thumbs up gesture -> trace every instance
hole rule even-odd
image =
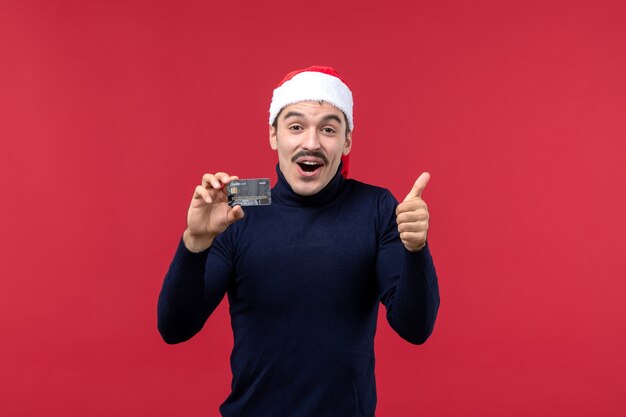
[[[429,214],[427,206],[422,198],[422,194],[430,178],[429,172],[424,172],[418,178],[403,202],[398,205],[396,211],[396,220],[401,241],[410,252],[418,252],[425,246],[429,224]]]

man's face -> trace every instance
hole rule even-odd
[[[343,112],[331,105],[323,102],[311,102],[303,101],[284,107],[278,116],[276,128],[270,125],[270,145],[272,149],[277,151],[280,169],[292,189],[299,195],[306,196],[316,194],[327,185],[336,173],[341,160],[341,156],[349,153],[351,146],[351,132],[347,132],[346,121]]]

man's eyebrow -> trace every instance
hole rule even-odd
[[[321,119],[321,122],[326,122],[330,120],[334,120],[335,121],[341,125],[343,123],[341,119],[341,118],[336,115],[332,114],[328,114]],[[289,111],[283,116],[283,120],[287,119],[291,117],[297,117],[304,118],[305,116],[304,114],[296,111]]]
[[[284,115],[283,119],[286,119],[290,117],[304,117],[304,114],[294,111],[289,111]]]
[[[325,122],[329,120],[334,120],[340,124],[340,125],[342,124],[342,120],[337,116],[333,114],[330,114],[323,117],[322,122]]]

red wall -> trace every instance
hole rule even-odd
[[[626,225],[626,4],[622,1],[521,1],[288,2],[132,1],[101,2],[4,0],[0,4],[0,335],[0,416],[214,416],[230,385],[228,359],[232,338],[224,304],[195,339],[182,345],[165,346],[156,330],[156,300],[164,274],[185,225],[186,207],[202,173],[223,170],[242,176],[274,176],[275,154],[269,149],[266,124],[271,90],[287,71],[315,64],[335,66],[353,88],[356,102],[351,177],[387,187],[402,199],[420,172],[428,169],[433,177],[424,195],[432,215],[430,242],[441,281],[442,307],[434,335],[425,346],[414,347],[399,339],[381,319],[377,338],[378,416],[623,416],[626,412],[623,385],[625,367]]]

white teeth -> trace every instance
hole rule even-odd
[[[315,162],[309,161],[306,161],[302,162],[303,164],[312,166],[317,165],[319,165]]]

